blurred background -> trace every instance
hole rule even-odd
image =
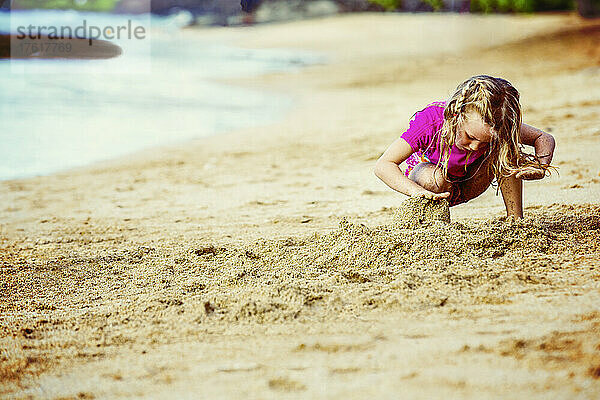
[[[222,26],[238,27],[329,16],[344,13],[377,12],[523,13],[575,10],[587,18],[600,14],[600,0],[286,0],[58,0],[1,0],[0,29],[3,38],[4,59],[0,61],[0,116],[3,128],[0,132],[0,179],[9,179],[46,174],[154,147],[241,128],[265,124],[280,118],[292,105],[292,99],[281,93],[260,92],[221,83],[228,78],[249,78],[258,74],[280,71],[292,71],[305,66],[327,62],[325,55],[289,49],[266,49],[256,50],[228,46],[197,35],[185,35],[189,29]],[[114,40],[124,53],[115,59],[98,60],[65,58],[46,59],[38,54],[35,59],[15,60],[7,56],[8,39],[17,26],[25,26],[34,21],[41,26],[80,26],[84,20],[89,24],[108,26],[126,20],[148,27],[148,41]]]
[[[250,22],[263,23],[317,17],[339,13],[372,11],[419,12],[439,11],[446,12],[509,13],[525,13],[564,10],[578,10],[582,16],[594,17],[599,12],[600,2],[596,0],[240,0],[150,0],[151,12],[158,15],[171,15],[180,14],[189,16],[188,23],[192,25],[237,25]],[[23,9],[54,9],[122,13],[142,13],[147,11],[147,0],[1,0],[4,8]]]

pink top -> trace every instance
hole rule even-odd
[[[440,137],[440,133],[444,120],[444,112],[445,102],[435,102],[430,104],[422,110],[416,113],[409,123],[409,127],[401,136],[411,147],[415,153],[406,161],[410,168],[406,171],[407,177],[413,166],[420,161],[428,161],[434,164],[438,164],[442,151]],[[465,176],[468,166],[472,164],[487,152],[485,148],[474,152],[461,150],[453,145],[450,152],[450,157],[448,163],[448,174],[455,177],[461,177]]]

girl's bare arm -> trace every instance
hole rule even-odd
[[[504,179],[500,187],[508,216],[513,216],[519,218],[523,218],[523,186],[522,179],[542,179],[545,175],[545,171],[532,167],[523,170],[513,176]],[[541,130],[526,124],[521,124],[520,139],[521,143],[534,147],[536,156],[542,164],[550,165],[552,159],[555,147],[555,141],[553,136]]]
[[[520,140],[522,144],[528,145],[534,147],[536,156],[542,164],[549,165],[553,157],[555,146],[555,141],[553,136],[539,129],[526,124],[522,124],[520,132]],[[545,171],[532,167],[517,173],[516,177],[518,178],[531,180],[532,179],[542,179],[545,175]]]
[[[522,180],[513,175],[502,180],[500,187],[501,191],[507,214],[507,216],[513,216],[517,218],[523,218],[523,195],[522,197],[523,185]]]
[[[409,144],[403,139],[399,138],[390,145],[376,163],[374,173],[378,177],[391,188],[399,192],[409,196],[422,195],[428,198],[435,199],[448,197],[450,193],[436,193],[429,191],[405,176],[403,172],[399,169],[398,165],[406,160],[413,152]]]
[[[535,147],[535,153],[542,164],[550,165],[555,147],[555,141],[552,135],[532,126],[525,124],[521,124],[520,137],[521,143]]]

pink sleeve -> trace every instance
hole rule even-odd
[[[409,127],[401,136],[411,147],[414,152],[425,150],[433,140],[435,127],[435,120],[430,107],[428,107],[415,114],[409,123]]]

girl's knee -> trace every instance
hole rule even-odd
[[[481,164],[477,166],[472,166],[471,169],[475,168],[474,172],[468,171],[469,180],[464,181],[456,184],[460,196],[458,204],[467,202],[483,194],[490,186],[494,178],[494,174],[489,170],[489,158]]]
[[[460,186],[461,198],[462,202],[466,202],[471,200],[483,194],[490,186],[492,180],[484,179],[479,180],[474,180],[461,185]]]
[[[414,167],[409,176],[409,178],[419,184],[419,185],[432,192],[437,193],[449,192],[453,185],[444,178],[442,170],[431,163],[420,163]]]
[[[436,193],[450,192],[452,188],[452,183],[447,180],[446,179],[441,168],[436,168],[434,171],[434,182],[433,186]]]

